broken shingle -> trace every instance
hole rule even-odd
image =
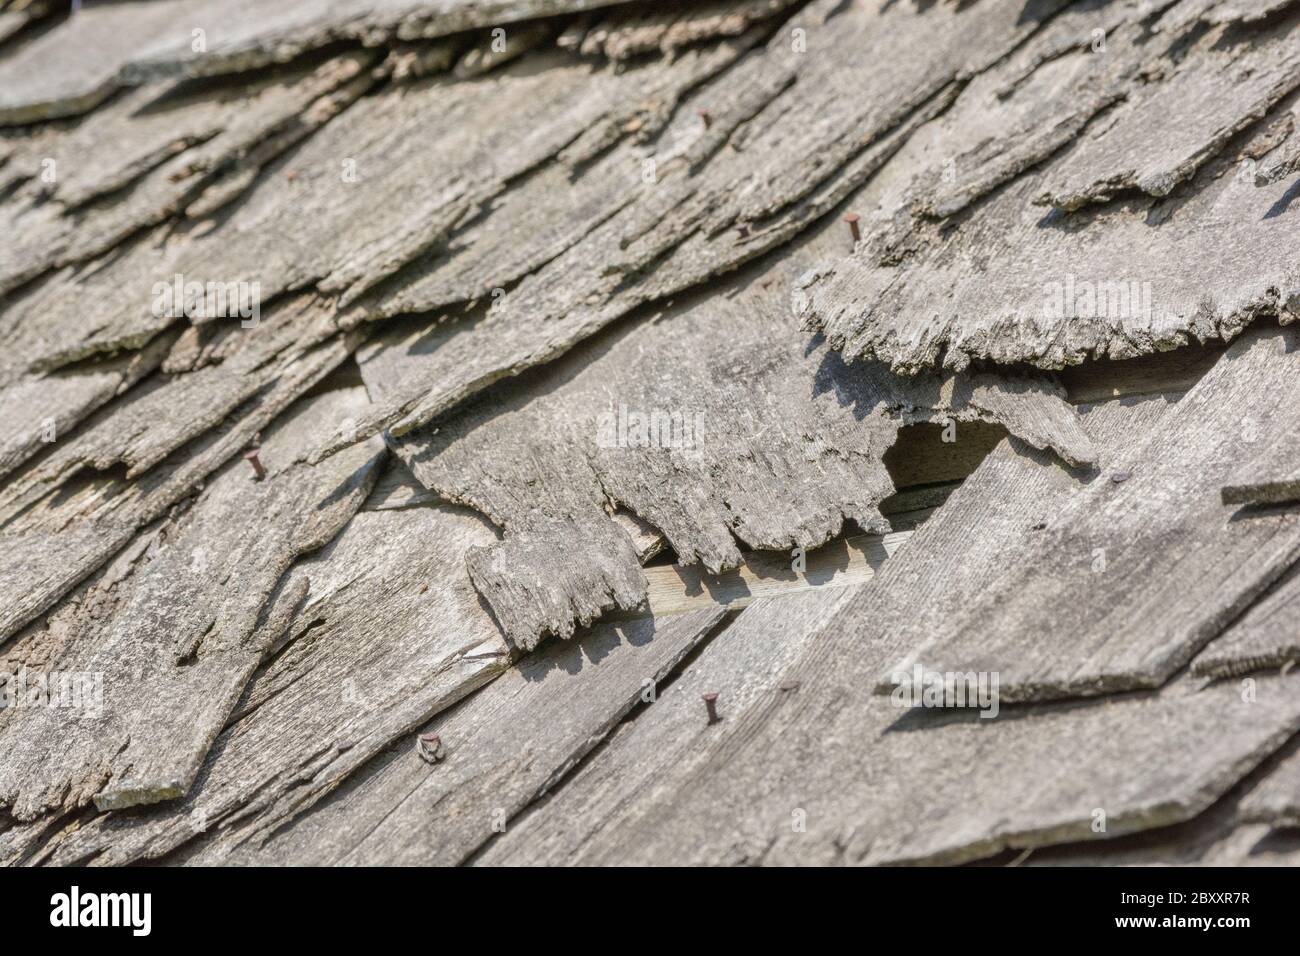
[[[310,388],[345,360],[356,346],[356,341],[336,338],[310,351],[253,399],[227,418],[218,431],[202,436],[154,470],[130,483],[112,476],[101,476],[73,494],[52,493],[18,513],[6,515],[0,528],[0,640],[6,640],[106,562],[142,529],[201,488],[206,477],[247,446]]]
[[[1215,338],[1230,339],[1261,314],[1293,318],[1300,298],[1300,273],[1284,253],[1289,186],[1281,180],[1260,187],[1237,163],[1237,148],[1244,154],[1275,139],[1268,122],[1288,107],[1282,104],[1260,123],[1216,149],[1187,183],[1163,200],[1137,195],[1070,213],[1044,213],[1032,204],[1086,147],[1056,154],[967,208],[956,222],[921,229],[909,223],[900,240],[889,232],[859,245],[853,256],[812,270],[798,284],[794,300],[807,329],[823,332],[848,360],[879,358],[906,374],[937,365],[961,369],[975,359],[1058,368],[1093,357],[1128,358]],[[1120,83],[1138,82],[1131,60],[1142,55],[1138,31],[1126,28],[1109,39],[1105,54],[1078,53],[1039,68],[1044,78],[1060,72],[1073,92],[1044,90],[1059,120],[1099,91],[1091,86],[1092,63],[1100,63]],[[915,154],[903,153],[880,173],[884,181],[913,178]],[[1097,120],[1099,138],[1119,119],[1122,104]],[[946,142],[938,138],[930,151],[941,170]],[[1004,102],[1009,106],[1035,91],[1024,86]],[[987,111],[982,120],[998,122],[1001,114]],[[1277,43],[1294,44],[1294,29]],[[1040,128],[1050,128],[1052,120],[1039,115]],[[1214,271],[1197,266],[1214,260]]]
[[[476,507],[507,531],[504,541],[468,555],[471,574],[511,639],[528,649],[546,632],[567,636],[608,608],[632,609],[644,599],[647,587],[631,544],[606,515],[618,504],[663,533],[683,564],[701,563],[714,574],[740,565],[740,546],[769,550],[816,547],[839,533],[846,519],[871,532],[889,530],[876,506],[895,491],[882,460],[902,425],[923,420],[951,426],[972,420],[998,423],[1036,447],[1049,447],[1074,464],[1093,460],[1092,444],[1061,396],[1046,379],[985,374],[904,379],[878,364],[846,367],[832,352],[808,342],[788,321],[783,289],[817,250],[843,242],[843,225],[831,222],[777,266],[752,272],[733,285],[733,295],[714,295],[580,348],[534,378],[503,384],[456,413],[393,443],[419,481],[449,499]],[[397,335],[361,355],[362,377],[379,405],[412,374],[426,380],[454,329],[439,325],[415,341]]]
[[[493,540],[484,521],[460,509],[442,506],[359,514],[328,549],[295,567],[285,584],[310,580],[309,598],[288,628],[284,647],[251,682],[234,719],[215,742],[188,795],[176,804],[140,813],[103,815],[47,849],[56,863],[96,856],[99,863],[123,863],[162,856],[208,832],[229,850],[247,836],[246,826],[285,824],[323,798],[395,740],[406,738],[433,716],[504,672],[510,661],[508,647],[464,574],[464,549]]]
[[[330,420],[352,413],[366,400],[360,390],[325,393],[269,432],[258,454],[269,475],[259,482],[246,461],[234,461],[215,477],[186,512],[166,523],[157,539],[123,578],[111,580],[112,594],[83,599],[96,605],[97,620],[87,620],[51,655],[38,647],[44,638],[40,627],[9,652],[17,661],[39,654],[47,672],[102,675],[102,715],[45,707],[15,710],[0,735],[0,799],[20,821],[54,810],[71,810],[93,800],[102,810],[167,800],[184,794],[252,672],[270,643],[280,638],[268,600],[281,577],[299,555],[321,547],[333,538],[359,507],[373,481],[378,443],[362,444],[335,463],[319,466],[291,465],[311,438],[319,418]]]
[[[721,723],[693,733],[709,751],[682,767],[655,768],[657,734],[689,716],[688,698],[660,713],[653,704],[573,776],[555,799],[539,807],[482,857],[482,862],[693,863],[963,862],[1015,848],[1102,838],[1174,823],[1197,815],[1300,727],[1300,701],[1283,677],[1260,682],[1253,697],[1231,683],[1204,690],[1183,680],[1157,693],[1071,707],[1034,706],[983,719],[971,711],[910,713],[868,693],[872,668],[940,622],[1002,570],[1008,553],[1077,492],[1076,478],[1012,442],[1002,445],[872,580],[847,596],[833,590],[757,600],[735,622],[743,641],[729,646],[726,631],[697,657],[673,686],[692,687],[692,669],[714,683],[729,673],[733,657],[787,641],[801,645],[792,662],[748,676],[732,674],[739,700],[729,712],[725,691],[718,701]],[[1165,415],[1163,398],[1104,405],[1087,417],[1107,462]],[[564,828],[576,808],[598,815],[595,825]],[[978,550],[968,547],[973,533],[982,539]],[[641,760],[652,781],[644,785]]]

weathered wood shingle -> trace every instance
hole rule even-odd
[[[11,663],[48,673],[98,674],[103,683],[102,714],[53,707],[19,708],[7,713],[0,735],[0,801],[21,821],[52,810],[72,810],[92,800],[103,810],[183,796],[267,646],[280,637],[268,599],[296,558],[327,543],[341,530],[369,492],[380,447],[373,442],[321,466],[292,465],[311,439],[318,420],[354,413],[366,396],[356,389],[320,396],[270,431],[258,454],[268,476],[259,481],[247,461],[230,462],[183,515],[165,523],[127,573],[104,582],[111,593],[85,596],[96,612],[77,622],[70,640],[56,635],[59,646],[53,651],[40,647],[47,634],[39,627],[9,652]],[[281,602],[293,606],[293,596],[282,593]]]

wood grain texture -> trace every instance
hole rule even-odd
[[[195,440],[158,468],[130,483],[115,476],[95,476],[69,493],[55,491],[19,514],[7,515],[0,531],[0,642],[6,641],[129,543],[138,532],[200,489],[209,475],[251,443],[310,388],[343,362],[357,345],[356,341],[338,337],[308,352],[286,372],[223,422],[220,428]]]
[[[52,368],[106,351],[138,347],[173,321],[153,310],[155,284],[180,274],[189,281],[256,284],[264,303],[287,292],[314,286],[346,306],[412,261],[440,252],[457,228],[475,220],[515,180],[548,161],[588,129],[634,109],[649,89],[665,86],[675,75],[671,64],[658,60],[618,73],[553,50],[541,51],[484,76],[464,81],[440,77],[389,87],[357,102],[330,121],[309,128],[312,133],[280,175],[259,177],[234,208],[209,228],[151,234],[129,245],[99,269],[87,273],[57,272],[0,313],[0,326],[11,323],[22,332],[15,355],[29,366]],[[538,234],[532,255],[546,257],[552,238]],[[629,165],[624,182],[639,182],[639,165]],[[551,105],[540,121],[535,108],[539,101]],[[488,288],[510,280],[508,268]],[[365,312],[347,318],[346,325],[364,321]],[[375,209],[393,210],[396,216],[372,216]],[[459,287],[477,288],[472,274]],[[59,320],[52,324],[37,319],[51,313]],[[728,62],[725,56],[712,62],[715,70]],[[510,346],[505,338],[494,354]],[[356,82],[371,82],[366,72]],[[524,255],[523,268],[535,260]]]
[[[102,810],[177,798],[187,791],[205,755],[269,644],[279,638],[269,600],[282,576],[299,556],[323,546],[341,530],[369,492],[382,445],[370,442],[327,466],[290,465],[312,438],[317,421],[353,413],[367,401],[362,390],[321,395],[269,432],[259,454],[269,475],[257,482],[247,462],[233,461],[213,479],[185,513],[167,522],[126,574],[108,579],[113,594],[89,596],[95,615],[81,621],[71,641],[58,634],[54,651],[39,646],[47,636],[38,628],[8,651],[11,662],[37,673],[98,674],[103,682],[101,713],[52,706],[19,708],[6,715],[0,734],[0,800],[18,820],[29,820],[50,811],[77,809],[92,800]]]
[[[527,649],[547,632],[566,636],[607,610],[630,611],[645,599],[647,586],[634,550],[606,515],[620,506],[662,533],[682,564],[700,563],[713,576],[738,567],[742,548],[785,552],[816,547],[840,533],[846,519],[875,534],[889,530],[878,504],[895,491],[884,463],[901,427],[922,421],[935,425],[933,443],[946,451],[972,451],[947,475],[910,474],[913,481],[950,479],[968,471],[989,446],[972,426],[990,423],[1078,464],[1095,457],[1088,436],[1051,380],[1031,375],[978,373],[900,377],[878,362],[850,366],[791,325],[786,289],[809,264],[845,242],[844,223],[829,221],[814,227],[776,256],[747,269],[725,287],[666,306],[663,312],[598,336],[536,373],[498,385],[424,427],[393,438],[392,445],[422,484],[446,498],[479,509],[507,532],[503,542],[469,555],[470,573],[512,641]],[[416,384],[446,379],[464,336],[486,342],[491,313],[467,333],[457,325],[434,321],[422,330],[402,327],[366,346],[358,358],[371,396],[380,407]]]
[[[1080,48],[1039,60],[1019,86],[1026,64],[1008,60],[993,91],[973,82],[967,92],[973,112],[952,112],[946,130],[958,127],[954,142],[935,138],[929,152],[904,151],[883,172],[878,225],[852,255],[812,270],[801,282],[796,298],[807,329],[822,332],[849,360],[877,358],[906,373],[938,365],[957,368],[980,359],[1058,368],[1094,357],[1131,357],[1211,339],[1229,340],[1261,314],[1294,319],[1300,278],[1284,253],[1291,185],[1284,178],[1261,186],[1243,160],[1275,142],[1289,103],[1276,100],[1294,82],[1295,12],[1262,31],[1218,28],[1203,36],[1173,32],[1148,42],[1145,30],[1132,21],[1106,34],[1104,54]],[[1073,149],[1059,150],[950,220],[933,225],[917,221],[909,201],[949,173],[959,184],[988,175],[981,158],[998,150],[985,146],[966,151],[960,128],[988,129],[1017,119],[1010,106],[1026,97],[1048,115],[1037,114],[1038,128],[1062,122],[1086,101],[1114,87],[1126,98],[1088,123]],[[1266,66],[1250,72],[1264,84],[1255,96],[1241,96],[1220,58],[1235,49],[1237,61],[1275,44]],[[1159,105],[1170,97],[1191,104],[1180,88],[1205,84],[1219,105],[1183,123],[1178,112]],[[1178,128],[1156,151],[1136,143],[1127,153],[1118,142],[1151,132],[1143,109],[1157,110],[1160,123]],[[1034,202],[1055,188],[1064,206],[1087,201],[1077,212],[1045,212]],[[1143,196],[1139,180],[1156,191],[1182,184],[1164,199]],[[1213,260],[1217,268],[1207,272],[1196,264]]]
[[[0,387],[0,418],[4,423],[0,436],[0,476],[7,474],[40,451],[43,446],[66,434],[99,407],[127,390],[154,371],[163,363],[175,337],[164,334],[139,351],[113,357],[85,368],[65,370],[45,375],[24,375]]]
[[[434,38],[475,28],[617,4],[621,0],[342,0],[286,0],[271,10],[253,0],[152,0],[137,3],[90,5],[0,64],[0,124],[12,124],[81,113],[94,107],[122,85],[158,76],[205,76],[242,71],[288,61],[318,47],[343,40],[363,41],[374,45],[386,39]],[[82,55],[85,49],[97,49],[95,58]],[[193,30],[204,30],[201,45]]]
[[[1133,89],[1111,123],[1052,168],[1038,202],[1071,211],[1089,203],[1104,202],[1126,191],[1138,190],[1156,196],[1165,196],[1223,148],[1232,137],[1268,113],[1284,97],[1300,84],[1300,44],[1294,43],[1294,23],[1279,30],[1239,38],[1231,32],[1218,31],[1175,68],[1167,68],[1168,78]],[[1194,112],[1184,109],[1191,102],[1198,104]]]
[[[647,595],[635,552],[605,514],[611,504],[621,505],[664,534],[680,560],[718,574],[740,565],[740,547],[786,552],[817,547],[840,532],[846,519],[878,534],[888,529],[877,505],[895,491],[882,461],[899,428],[912,421],[951,422],[957,438],[965,421],[992,421],[1079,462],[1094,455],[1087,437],[1048,382],[986,375],[904,380],[877,366],[846,367],[823,349],[811,348],[791,329],[779,299],[780,271],[729,299],[710,298],[700,306],[583,348],[538,381],[489,392],[458,414],[394,444],[419,481],[447,498],[480,509],[506,530],[505,541],[469,555],[470,573],[513,641],[528,648],[547,631],[565,636],[606,609],[631,610]],[[418,363],[427,351],[419,341],[392,358],[363,361],[363,377],[381,401],[396,364]],[[637,435],[637,420],[666,422],[669,432]],[[509,458],[484,469],[499,449],[510,449]]]
[[[186,211],[218,186],[245,181],[280,154],[322,126],[374,84],[373,53],[351,53],[286,72],[274,73],[233,89],[188,91],[183,84],[156,84],[122,98],[63,134],[53,132],[28,139],[6,172],[10,177],[27,176],[19,192],[8,197],[2,208],[18,232],[0,254],[0,292],[7,292],[48,271],[110,252],[136,234],[165,220],[183,218]],[[121,154],[100,161],[104,142],[128,144]],[[223,187],[224,205],[238,194]],[[208,197],[208,212],[218,208]]]
[[[198,366],[153,378],[88,422],[86,426],[52,445],[40,459],[11,478],[0,493],[0,519],[9,519],[86,470],[105,471],[121,465],[129,482],[150,471],[188,443],[219,426],[228,416],[279,380],[292,380],[300,363],[318,346],[335,334],[330,310],[310,295],[282,302],[248,329],[239,319],[224,319],[199,354],[182,358],[189,337],[166,337],[162,342],[177,341],[163,364],[165,373],[184,363]],[[364,408],[357,406],[352,417],[360,415]]]
[[[764,47],[691,94],[644,159],[654,159],[652,190],[638,185],[647,168],[641,163],[625,171],[626,183],[643,194],[498,298],[471,334],[450,338],[427,373],[381,408],[357,433],[358,438],[385,428],[398,437],[437,418],[488,385],[553,359],[641,305],[667,298],[753,260],[788,241],[855,191],[922,125],[949,105],[962,79],[988,68],[1033,33],[1061,4],[1044,0],[1025,10],[1001,3],[954,8],[937,4],[922,10],[890,3],[845,6],[836,0],[814,0],[781,25]],[[334,435],[317,454],[317,459],[347,442]],[[788,121],[791,116],[816,117],[804,125]],[[706,110],[709,124],[685,108]],[[754,99],[755,87],[770,99]]]
[[[725,612],[715,608],[666,619],[604,624],[572,642],[554,642],[526,657],[486,687],[420,729],[419,736],[437,735],[445,756],[434,765],[419,756],[414,740],[363,770],[339,796],[264,843],[227,859],[220,846],[193,856],[189,862],[316,863],[354,865],[453,865],[463,861],[497,832],[508,832],[517,813],[559,781],[569,769],[611,732],[620,720],[709,633]]]
[[[1288,753],[1240,803],[1240,817],[1247,822],[1260,823],[1279,828],[1289,828],[1300,827],[1300,752],[1293,746]]]
[[[613,854],[600,856],[594,847],[603,842],[603,834],[651,809],[663,796],[688,787],[713,765],[726,763],[732,733],[744,713],[763,713],[800,689],[792,684],[781,687],[781,675],[801,655],[853,593],[853,588],[760,598],[753,614],[743,613],[707,646],[704,652],[650,704],[616,732],[609,742],[555,792],[527,812],[515,827],[495,838],[476,862],[481,865],[527,866],[625,862]],[[701,696],[716,692],[720,723],[711,724]]]
[[[689,756],[686,780],[728,808],[724,825],[715,814],[682,817],[683,831],[698,823],[700,833],[669,837],[661,847],[664,862],[752,862],[775,835],[792,827],[791,812],[808,805],[792,795],[784,809],[766,814],[762,801],[774,787],[785,791],[803,781],[832,801],[835,790],[878,761],[874,751],[881,733],[903,714],[882,698],[871,698],[871,661],[887,659],[892,649],[915,643],[987,585],[1019,543],[1079,489],[1079,477],[1013,440],[1004,442],[922,527],[871,583],[846,591],[824,590],[801,596],[767,598],[753,603],[693,664],[713,679],[745,686],[751,681],[744,662],[757,653],[781,657],[788,643],[801,648],[795,660],[775,672],[762,671],[765,691],[752,705],[733,711],[711,732],[707,761]],[[582,772],[582,778],[625,790],[607,800],[605,813],[632,830],[648,819],[641,836],[618,841],[607,836],[612,824],[596,830],[577,830],[559,844],[591,843],[585,853],[630,861],[633,846],[644,841],[647,848],[663,840],[669,805],[683,798],[681,788],[640,788],[635,774],[605,774],[601,767],[656,759],[640,748],[625,754],[622,734]],[[1104,464],[1166,413],[1166,401],[1156,397],[1132,404],[1115,402],[1092,411],[1087,417]],[[651,710],[639,717],[628,736],[639,739],[674,714]],[[714,824],[721,827],[701,857],[688,846]],[[503,845],[520,844],[523,855],[534,851],[523,829]],[[558,825],[539,822],[540,843],[548,842]],[[846,819],[866,810],[846,803],[840,809]],[[727,638],[734,628],[742,638],[729,654]],[[581,786],[575,796],[557,799],[586,802]],[[781,685],[798,685],[798,691],[772,692]],[[544,806],[536,816],[544,822],[551,811]],[[646,732],[635,730],[640,720],[649,720]],[[978,547],[971,547],[975,527],[979,529]],[[729,695],[719,699],[724,713]]]
[[[891,671],[910,672],[915,664],[940,672],[999,672],[1003,702],[1049,699],[1161,685],[1245,610],[1300,557],[1300,525],[1296,514],[1277,509],[1234,512],[1218,499],[1223,479],[1288,435],[1292,417],[1287,396],[1295,386],[1296,330],[1275,328],[1255,330],[1236,342],[1152,434],[1112,462],[1104,477],[1070,498],[1019,553],[1011,555],[1011,567],[921,645],[913,648]]]
[[[1296,603],[1300,596],[1297,568],[1293,566],[1279,581],[1193,659],[1191,667],[1194,674],[1214,678],[1235,676],[1269,668],[1289,667],[1300,657],[1300,638],[1294,626]]]
[[[726,863],[840,863],[959,862],[986,857],[1005,849],[1109,838],[1194,818],[1295,732],[1300,706],[1286,677],[1261,679],[1250,703],[1231,682],[1205,689],[1188,679],[1151,693],[1080,705],[1004,709],[991,721],[968,711],[907,712],[870,693],[871,669],[961,605],[969,594],[1002,571],[1008,554],[1080,487],[1068,473],[1035,462],[1008,442],[986,461],[872,582],[850,592],[821,591],[754,602],[735,622],[747,640],[714,657],[729,632],[714,640],[678,680],[686,682],[697,668],[715,684],[724,677],[762,687],[728,713],[726,689],[719,698],[720,724],[671,733],[674,711],[647,709],[573,776],[568,784],[483,855],[482,862]],[[1090,425],[1106,461],[1166,415],[1163,399],[1150,399],[1130,407],[1116,403],[1092,413]],[[740,655],[780,655],[784,640],[803,644],[795,660],[780,668],[729,666]],[[672,764],[639,786],[641,761],[655,768],[660,747],[681,748],[687,765],[679,776]],[[597,814],[598,826],[568,828],[561,822],[577,807]],[[829,620],[789,609],[802,604],[837,608]],[[976,526],[986,538],[979,549],[963,546]],[[1097,810],[1105,811],[1106,832],[1092,832]]]
[[[481,519],[459,509],[440,507],[360,514],[324,552],[294,567],[284,589],[309,580],[308,596],[264,668],[254,677],[231,719],[213,745],[187,796],[166,806],[101,815],[41,846],[37,861],[118,864],[160,857],[202,836],[227,850],[295,819],[395,741],[404,740],[431,717],[503,673],[510,663],[507,646],[464,575],[463,552],[469,545],[492,539],[492,533]]]

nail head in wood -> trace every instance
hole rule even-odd
[[[254,480],[261,481],[266,477],[267,473],[265,468],[260,461],[258,456],[260,451],[260,447],[254,447],[245,452],[244,457],[251,465],[254,471]]]
[[[446,755],[439,735],[430,733],[419,735],[417,743],[417,749],[420,757],[428,763],[433,764],[441,761]]]
[[[860,216],[855,213],[849,213],[844,216],[844,221],[848,224],[854,243],[860,242]]]
[[[702,699],[705,703],[708,714],[709,724],[717,723],[721,719],[717,712],[717,704],[718,694],[711,692],[702,695]]]

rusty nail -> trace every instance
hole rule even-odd
[[[266,477],[267,472],[258,457],[260,448],[255,446],[245,453],[244,458],[252,465],[254,472],[254,480],[261,481]]]
[[[718,697],[718,693],[706,693],[701,696],[708,710],[709,724],[717,723],[721,719],[718,714],[716,705]]]
[[[418,751],[421,758],[430,763],[436,763],[442,760],[445,754],[439,734],[422,734],[418,738]]]
[[[699,109],[699,114],[706,130],[710,129],[712,124],[712,120],[710,112],[706,109]]]
[[[849,213],[844,216],[844,221],[848,224],[854,243],[860,242],[860,227],[859,229],[860,216],[855,213]]]

